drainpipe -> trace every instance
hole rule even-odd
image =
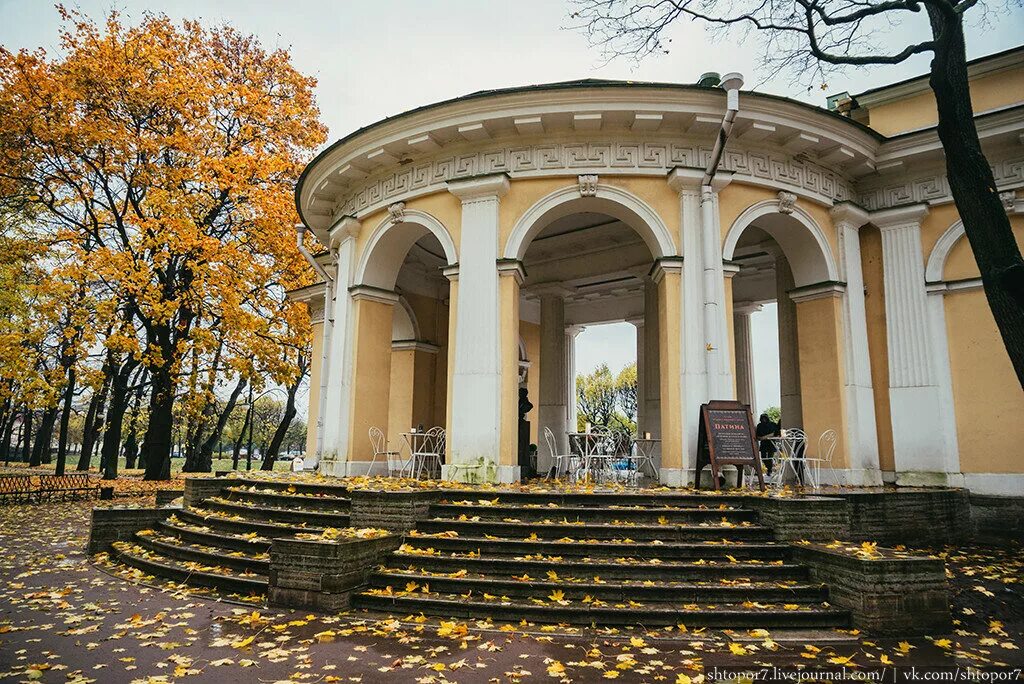
[[[330,349],[334,323],[334,311],[333,300],[334,280],[330,275],[316,260],[304,245],[304,237],[307,229],[304,224],[296,224],[296,230],[298,251],[325,282],[324,319],[322,337],[322,352],[320,372],[320,388],[318,400],[318,418],[316,426],[316,464],[320,463],[324,448],[324,427],[329,370]]]
[[[705,335],[708,348],[705,358],[709,398],[714,399],[723,389],[717,386],[719,374],[715,362],[724,345],[720,337],[725,334],[718,324],[720,317],[718,310],[720,304],[718,295],[724,292],[721,283],[721,261],[719,249],[721,237],[716,215],[712,183],[739,110],[739,91],[743,84],[743,77],[736,72],[725,75],[721,83],[727,94],[727,109],[702,181],[701,195],[703,278],[703,292],[704,296],[703,317]]]

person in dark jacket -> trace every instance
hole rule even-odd
[[[755,435],[759,443],[760,452],[760,456],[766,472],[770,474],[776,449],[775,443],[768,438],[781,435],[781,427],[779,423],[772,421],[766,413],[762,413],[759,418],[759,422],[756,428]]]

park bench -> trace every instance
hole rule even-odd
[[[0,502],[5,503],[24,502],[32,499],[37,488],[37,484],[34,480],[34,476],[28,475],[0,475]]]
[[[94,495],[98,497],[100,492],[100,487],[86,474],[49,475],[40,475],[36,499],[38,501],[46,501],[57,499],[62,501],[71,499],[84,498]]]

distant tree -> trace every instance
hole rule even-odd
[[[768,416],[773,422],[780,423],[781,419],[781,407],[772,405],[768,407],[761,412],[768,415]]]
[[[985,293],[1020,384],[1024,387],[1024,263],[999,195],[990,165],[981,148],[970,96],[963,25],[965,14],[973,8],[981,20],[990,19],[994,4],[971,0],[763,0],[659,0],[653,3],[630,0],[570,0],[572,22],[604,50],[606,57],[628,56],[639,59],[655,53],[668,53],[665,31],[678,19],[700,20],[717,30],[745,40],[751,32],[761,39],[763,64],[772,74],[787,70],[806,82],[820,81],[834,68],[897,64],[917,54],[932,54],[929,82],[938,108],[938,136],[944,148],[948,183],[981,275]],[[890,51],[883,50],[881,36],[924,9],[931,29],[931,38]],[[1020,7],[1020,0],[995,5],[1007,12]]]
[[[576,396],[579,419],[594,425],[607,426],[611,421],[616,409],[618,399],[614,377],[606,364],[601,364],[590,373],[577,376],[576,385]]]
[[[638,390],[637,367],[635,362],[623,368],[616,377],[615,381],[618,406],[621,410],[627,422],[635,426],[638,413]]]

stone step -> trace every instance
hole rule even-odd
[[[619,524],[592,522],[581,524],[546,523],[537,521],[516,523],[491,520],[475,521],[437,518],[419,522],[415,528],[422,533],[436,533],[454,530],[461,535],[472,536],[490,535],[511,538],[526,538],[533,532],[543,539],[557,539],[565,537],[607,539],[627,537],[639,540],[677,541],[714,539],[719,540],[773,540],[773,530],[761,525],[736,525],[729,527],[688,524]]]
[[[271,540],[254,532],[244,533],[232,533],[215,531],[211,528],[179,520],[168,519],[158,524],[157,531],[163,534],[177,537],[187,542],[220,548],[232,551],[238,550],[251,554],[268,553],[271,545]]]
[[[243,595],[265,594],[267,589],[267,576],[255,574],[241,574],[220,566],[178,560],[146,549],[137,544],[116,541],[113,545],[112,557],[116,560],[155,576],[193,586],[213,588],[221,591]]]
[[[529,491],[510,489],[491,492],[483,492],[479,490],[444,490],[437,503],[447,503],[498,499],[502,505],[521,505],[546,506],[553,504],[558,507],[657,506],[670,506],[717,507],[723,504],[733,507],[744,508],[754,494],[738,490],[734,493],[716,493],[711,491],[652,489],[631,490],[627,489],[612,489],[604,490],[596,488],[592,491],[561,491],[554,485],[547,491],[533,489],[538,485],[532,485]]]
[[[217,512],[199,508],[185,509],[178,513],[179,518],[189,523],[207,526],[216,531],[224,531],[241,534],[256,532],[260,535],[269,538],[291,536],[304,532],[317,533],[324,529],[310,525],[292,524],[284,524],[252,519],[241,516],[235,517],[228,517]]]
[[[828,599],[828,591],[824,585],[791,581],[783,582],[740,582],[733,580],[728,585],[717,582],[659,582],[613,581],[594,583],[591,577],[581,581],[560,577],[556,580],[535,578],[515,580],[506,577],[484,576],[465,576],[456,578],[398,569],[386,569],[372,575],[369,580],[370,586],[383,589],[389,586],[401,591],[412,582],[422,586],[429,585],[431,592],[457,594],[490,595],[515,598],[544,598],[559,589],[568,600],[579,601],[588,596],[610,603],[634,601],[661,601],[709,603],[725,602],[740,603],[747,601],[762,603],[819,603]]]
[[[782,561],[733,563],[729,562],[683,562],[633,561],[605,558],[595,559],[587,557],[553,560],[549,558],[479,557],[432,555],[409,553],[398,550],[384,563],[388,567],[414,566],[428,572],[453,574],[461,571],[505,577],[527,574],[534,577],[544,577],[548,571],[567,576],[585,578],[598,576],[605,580],[621,579],[684,581],[714,580],[744,578],[757,581],[806,580],[808,575],[807,567]]]
[[[695,506],[637,507],[583,506],[566,506],[560,507],[538,506],[534,507],[501,504],[457,503],[431,504],[429,511],[431,519],[482,520],[494,520],[507,522],[549,520],[554,523],[570,523],[575,521],[617,523],[691,523],[698,524],[704,522],[721,526],[723,522],[735,525],[745,522],[752,524],[758,521],[758,514],[754,510],[737,508],[702,508]]]
[[[227,481],[232,487],[255,487],[261,489],[272,489],[287,493],[345,499],[348,499],[348,487],[336,483],[336,478],[315,478],[300,480],[264,478],[240,476]]]
[[[223,490],[225,498],[236,501],[245,501],[268,507],[289,508],[299,508],[303,510],[320,511],[331,513],[348,513],[350,508],[350,499],[346,497],[312,494],[258,486],[230,486]]]
[[[264,553],[258,556],[238,550],[204,545],[186,541],[179,537],[161,534],[153,529],[136,533],[136,543],[163,556],[177,560],[196,562],[209,565],[219,565],[243,572],[265,575],[269,574],[269,553]]]
[[[676,542],[656,544],[648,541],[602,540],[591,542],[573,539],[545,540],[468,537],[424,536],[406,536],[405,543],[410,547],[420,549],[432,548],[443,553],[476,553],[490,557],[533,555],[572,557],[611,558],[628,557],[670,559],[704,559],[729,560],[729,556],[738,559],[780,560],[788,557],[790,551],[788,546],[772,542],[732,542],[725,544],[719,541],[703,542]]]
[[[349,517],[348,512],[330,512],[309,510],[302,508],[297,505],[289,508],[273,507],[248,501],[241,501],[226,499],[219,497],[206,498],[202,503],[203,508],[213,511],[218,511],[240,515],[245,518],[286,524],[295,523],[305,523],[325,527],[348,527]]]
[[[849,624],[849,612],[832,608],[822,604],[791,604],[789,609],[777,604],[747,607],[741,604],[676,604],[642,603],[599,606],[577,602],[562,605],[553,601],[546,601],[541,605],[529,601],[469,600],[459,595],[418,596],[414,594],[399,596],[376,593],[363,591],[352,598],[356,607],[405,615],[421,613],[436,616],[479,619],[487,618],[508,622],[528,621],[537,623],[580,624],[603,626],[616,625],[642,625],[648,627],[684,624],[689,627],[730,628],[736,629],[771,628],[845,627]]]

